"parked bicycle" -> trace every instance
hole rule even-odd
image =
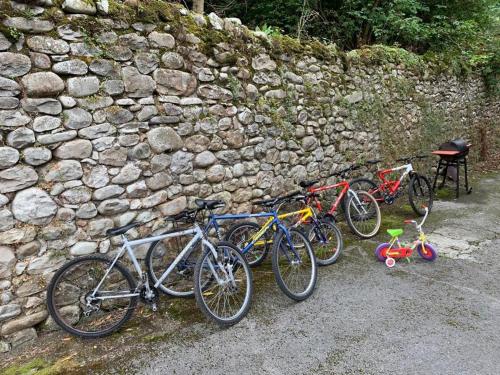
[[[128,231],[141,225],[140,223],[132,223],[125,226],[108,230],[108,236],[121,236],[124,244],[113,259],[100,255],[93,255],[80,257],[70,261],[54,274],[47,291],[47,301],[50,315],[59,326],[71,334],[88,338],[98,338],[113,333],[129,320],[140,299],[151,307],[153,311],[157,311],[158,288],[188,257],[192,249],[200,245],[203,250],[194,269],[194,291],[198,305],[206,316],[220,325],[228,326],[237,323],[247,314],[250,307],[253,290],[251,270],[245,258],[235,246],[227,242],[212,243],[205,233],[195,221],[191,228],[135,240],[129,240],[126,235]],[[181,236],[193,237],[157,279],[153,285],[139,263],[133,249],[138,246]],[[126,252],[138,276],[138,282],[135,281],[130,272],[119,260]]]
[[[314,206],[319,214],[324,211],[323,206],[319,198],[321,193],[332,190],[336,190],[338,194],[328,211],[324,212],[322,217],[335,221],[335,215],[340,206],[343,208],[345,219],[352,232],[361,238],[366,239],[373,237],[378,233],[381,223],[381,213],[376,199],[368,192],[353,186],[346,180],[346,176],[351,172],[360,168],[360,166],[353,165],[333,174],[332,177],[341,177],[342,181],[334,184],[315,187],[319,180],[301,182],[300,186],[308,192],[307,204]]]
[[[412,163],[413,160],[426,158],[428,156],[422,155],[403,158],[396,160],[399,162],[406,162],[407,164],[393,168],[380,170],[376,173],[381,183],[377,183],[370,179],[364,177],[355,179],[350,182],[352,189],[357,189],[364,190],[372,194],[379,203],[385,203],[391,205],[403,194],[403,182],[407,176],[409,181],[408,188],[408,192],[409,202],[414,212],[420,216],[425,215],[425,211],[422,209],[422,205],[428,207],[429,212],[432,208],[433,200],[433,191],[430,183],[428,179],[414,170]],[[398,178],[394,179],[389,178],[391,173],[402,172]],[[366,164],[375,165],[381,162],[381,160],[371,160]]]
[[[231,220],[246,220],[265,217],[266,221],[245,245],[240,247],[242,254],[250,259],[249,263],[255,264],[253,257],[259,253],[259,249],[270,239],[271,228],[276,228],[272,241],[272,258],[273,270],[277,284],[284,293],[290,298],[297,301],[305,300],[313,293],[317,278],[316,262],[310,242],[302,232],[296,229],[287,229],[282,223],[275,211],[264,212],[255,214],[216,214],[212,211],[224,203],[220,201],[206,201],[196,200],[197,205],[204,205],[210,212],[204,226],[205,235],[213,230],[218,238],[222,238],[219,222]],[[193,273],[192,268],[193,262],[188,253],[184,260],[170,278],[159,285],[159,289],[168,294],[187,297],[194,293],[185,286],[192,285],[189,281]],[[157,282],[164,269],[168,266],[169,262],[166,258],[168,254],[168,247],[160,243],[152,245],[146,258],[146,262],[151,272],[151,279]],[[192,211],[186,211],[183,215],[193,215]],[[197,248],[193,248],[191,252],[196,252]],[[229,242],[227,235],[225,241]]]
[[[428,261],[434,261],[437,256],[437,252],[433,246],[428,241],[422,227],[428,216],[429,212],[428,207],[424,206],[422,208],[425,212],[424,217],[420,223],[414,220],[405,220],[404,224],[414,224],[419,234],[418,239],[411,244],[401,244],[399,238],[403,233],[403,229],[388,229],[387,231],[391,238],[390,243],[383,243],[376,248],[375,253],[377,259],[384,262],[390,268],[394,267],[396,258],[404,258],[409,259],[416,248],[421,258]]]
[[[318,218],[314,210],[307,203],[307,198],[309,193],[294,192],[286,196],[265,201],[270,210],[275,210],[279,213],[278,218],[283,222],[289,222],[293,228],[304,228],[304,231],[312,245],[313,249],[318,265],[323,266],[334,264],[340,255],[343,248],[343,242],[341,232],[334,223],[328,220]],[[260,230],[260,226],[253,222],[243,222],[235,225],[228,230],[225,239],[235,244],[240,248],[244,247],[252,237],[256,233]],[[262,263],[265,259],[273,240],[267,237],[257,242],[251,250],[246,255],[249,262],[250,266],[256,266]],[[296,208],[291,208],[296,202],[300,206]]]

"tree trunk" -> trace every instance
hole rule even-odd
[[[197,13],[203,14],[204,12],[204,0],[193,0],[193,11]]]

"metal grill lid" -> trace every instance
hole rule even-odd
[[[454,151],[465,152],[469,150],[469,147],[468,142],[461,138],[458,138],[442,144],[441,144],[439,148],[441,150]]]

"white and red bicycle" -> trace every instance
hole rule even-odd
[[[408,190],[409,203],[416,214],[423,216],[427,213],[422,207],[427,207],[430,213],[433,201],[433,192],[429,180],[424,176],[415,172],[412,164],[412,160],[425,158],[428,156],[421,155],[417,156],[397,159],[408,164],[388,169],[384,169],[377,171],[377,176],[381,182],[377,183],[367,178],[357,178],[350,182],[350,185],[353,190],[361,190],[369,192],[379,203],[393,204],[397,198],[403,194],[403,185],[407,176],[409,180]],[[377,165],[381,160],[369,160],[367,164]],[[396,176],[399,172],[399,177]]]

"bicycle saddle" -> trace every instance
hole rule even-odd
[[[120,235],[125,233],[131,229],[141,225],[141,223],[135,222],[134,222],[127,225],[120,227],[112,228],[107,230],[106,233],[107,236],[115,236]]]
[[[320,181],[318,180],[312,180],[308,181],[303,181],[299,183],[299,186],[303,188],[307,188],[311,187]]]
[[[377,159],[373,160],[369,160],[365,162],[368,164],[376,164],[381,162],[383,160]]]
[[[197,199],[196,198],[195,203],[200,209],[207,209],[209,210],[223,207],[227,204],[224,201],[220,200],[207,200]]]

